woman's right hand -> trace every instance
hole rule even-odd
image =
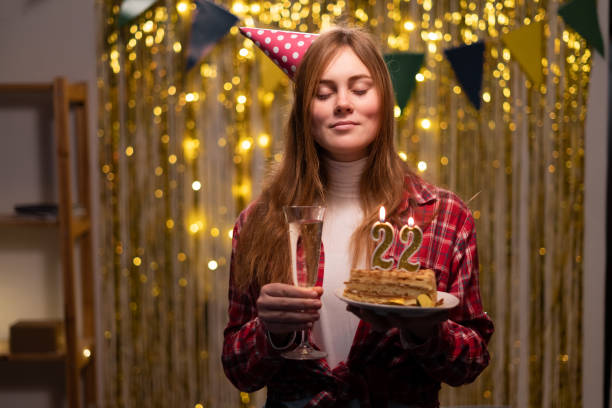
[[[257,302],[257,309],[259,319],[270,333],[281,337],[291,332],[308,329],[312,327],[313,323],[319,319],[319,310],[321,307],[321,302],[320,298],[323,291],[322,287],[304,288],[282,283],[270,283],[262,286]]]

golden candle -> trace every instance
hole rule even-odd
[[[393,244],[394,240],[394,233],[393,226],[389,223],[385,221],[385,209],[382,205],[379,212],[379,221],[374,224],[371,230],[371,236],[375,241],[379,241],[372,255],[371,262],[371,266],[375,269],[388,270],[392,268],[393,264],[393,258],[388,258],[384,255]]]
[[[401,255],[398,265],[398,269],[417,272],[420,268],[420,262],[413,263],[408,260],[421,248],[423,237],[423,233],[421,229],[418,225],[415,225],[413,217],[409,217],[408,221],[408,225],[404,225],[400,231],[400,241],[405,244],[411,243],[407,245]]]

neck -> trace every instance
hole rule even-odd
[[[328,157],[324,157],[322,161],[325,167],[328,181],[328,194],[332,196],[347,198],[355,198],[359,197],[360,189],[360,180],[368,158],[366,157],[353,161],[346,162],[333,160]]]

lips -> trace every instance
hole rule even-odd
[[[330,128],[345,129],[351,128],[352,127],[358,125],[358,123],[357,122],[349,121],[339,121],[330,125]]]

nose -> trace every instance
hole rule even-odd
[[[345,92],[339,92],[338,95],[336,102],[336,105],[334,109],[334,113],[337,114],[349,114],[353,112],[353,107]]]

